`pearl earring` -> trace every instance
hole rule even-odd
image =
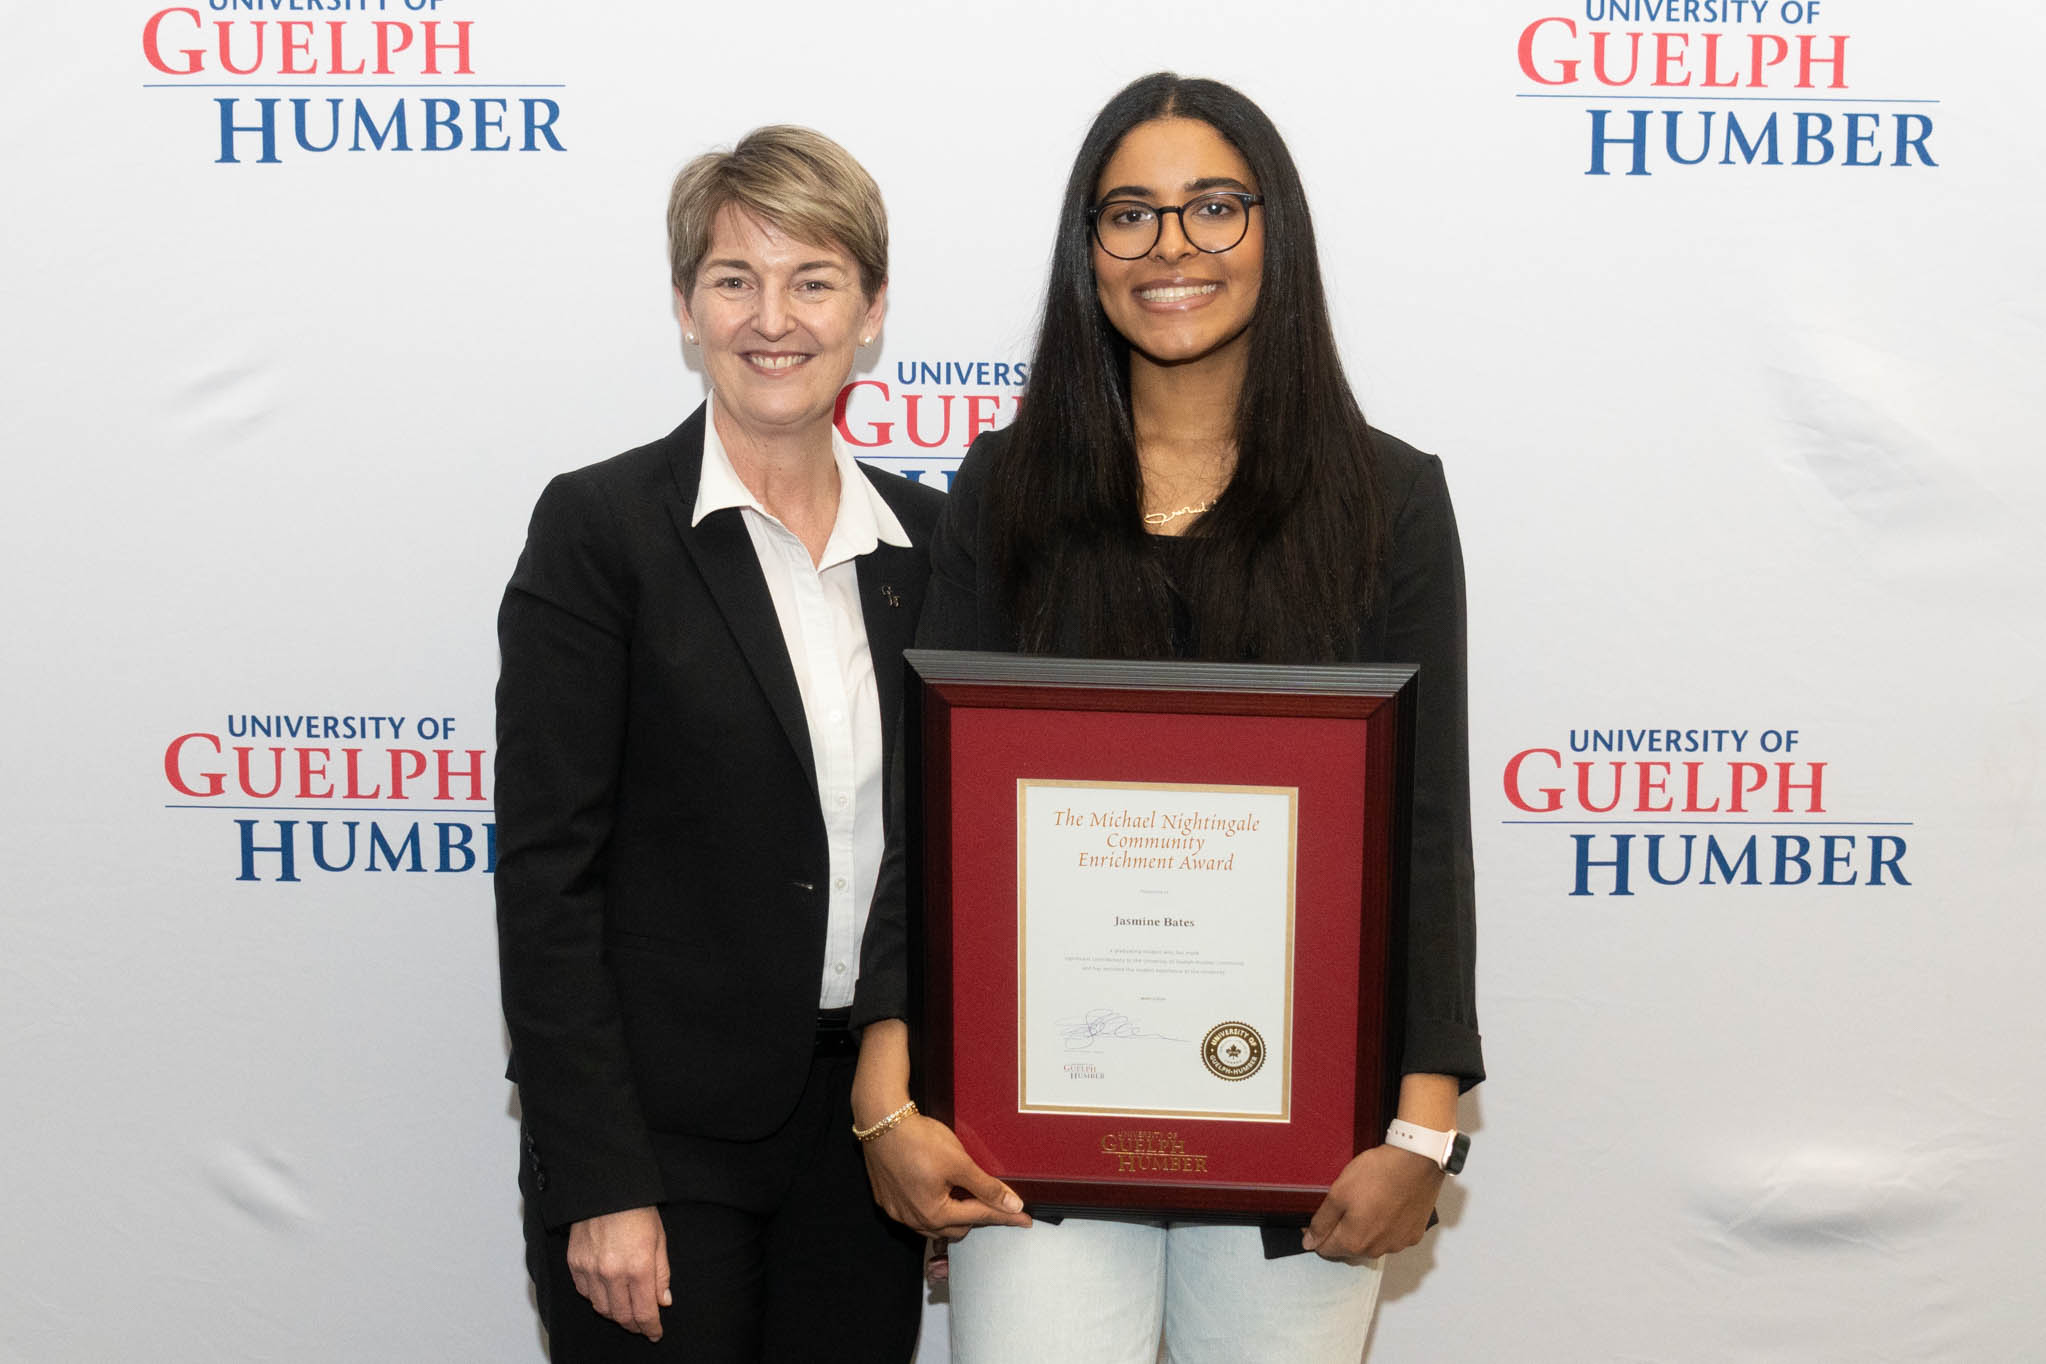
[[[861,346],[865,346],[870,345],[873,339],[871,335],[869,335],[861,339]]]

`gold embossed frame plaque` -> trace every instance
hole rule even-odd
[[[919,1004],[920,1101],[1038,1212],[1105,1211],[1270,1221],[1307,1218],[1353,1153],[1378,1142],[1396,1099],[1415,669],[1380,665],[1294,667],[1177,662],[1133,663],[911,650],[906,688],[912,985]]]

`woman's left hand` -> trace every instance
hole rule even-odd
[[[1303,1234],[1303,1247],[1329,1259],[1349,1262],[1394,1253],[1417,1243],[1426,1229],[1445,1175],[1438,1165],[1426,1157],[1397,1147],[1381,1145],[1358,1154],[1344,1168]]]

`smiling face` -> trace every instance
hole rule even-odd
[[[1225,355],[1243,348],[1258,299],[1263,259],[1263,211],[1253,208],[1243,240],[1228,252],[1205,254],[1188,243],[1177,214],[1163,215],[1158,242],[1137,260],[1117,260],[1095,241],[1092,250],[1098,300],[1110,321],[1139,355],[1158,365],[1179,365]],[[1166,117],[1139,124],[1124,137],[1099,176],[1094,202],[1131,198],[1159,206],[1176,206],[1212,189],[1259,192],[1251,170],[1240,153],[1209,124],[1193,119]]]
[[[827,425],[861,339],[879,330],[886,286],[869,299],[862,293],[857,262],[838,245],[800,242],[740,209],[728,206],[716,215],[712,237],[687,296],[679,299],[682,324],[696,336],[720,410],[751,437],[779,440]]]

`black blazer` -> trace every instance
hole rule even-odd
[[[702,407],[666,438],[553,480],[541,496],[499,615],[496,890],[503,1002],[541,1215],[549,1227],[663,1200],[654,1136],[669,1133],[744,1140],[771,1133],[797,1104],[813,1052],[827,910],[828,854],[801,696],[751,540],[737,508],[718,511],[691,527],[708,412]],[[911,641],[927,576],[927,543],[943,498],[937,491],[861,466],[915,543],[910,550],[883,544],[856,564],[887,750],[891,754],[900,712],[902,648]],[[870,917],[854,1019],[902,1015],[907,991],[899,863],[889,862]]]
[[[1468,774],[1465,584],[1460,543],[1441,461],[1375,429],[1371,436],[1387,513],[1387,539],[1377,595],[1352,645],[1348,661],[1418,663],[1419,675],[1406,977],[1407,1013],[1402,1056],[1402,1071],[1456,1075],[1465,1090],[1482,1081],[1484,1070],[1475,999],[1475,901]],[[1020,637],[994,570],[991,476],[1013,428],[979,436],[958,470],[931,548],[932,579],[918,641],[922,647],[1014,651]]]

